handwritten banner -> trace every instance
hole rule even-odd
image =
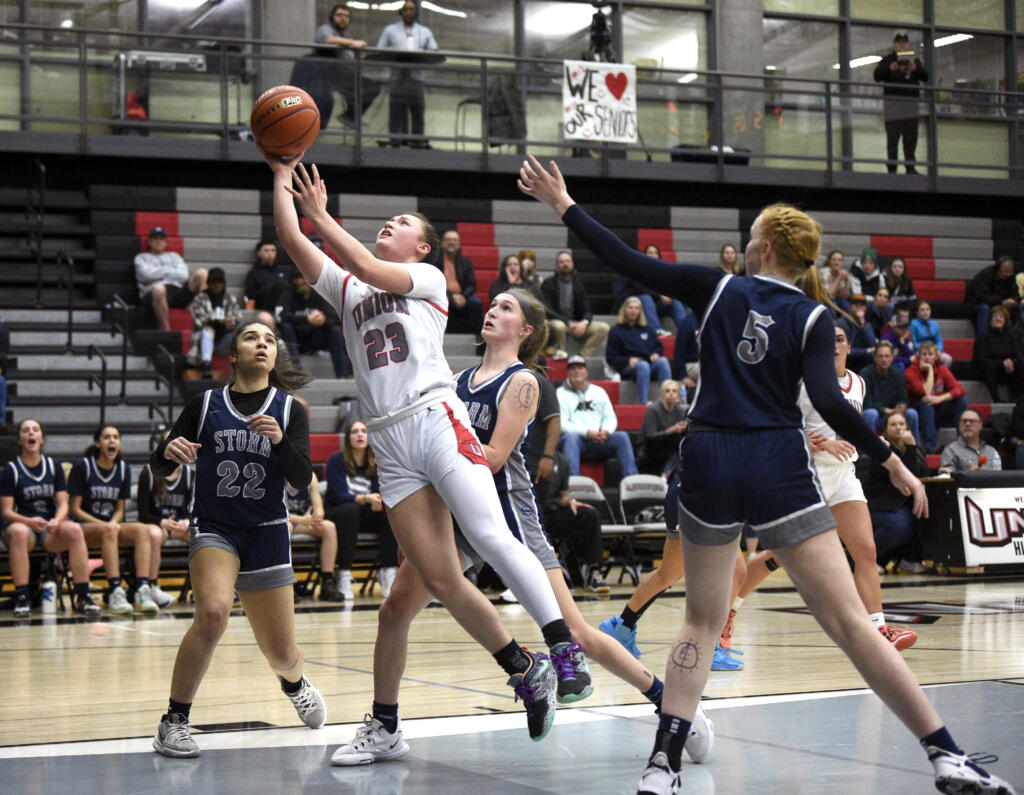
[[[580,61],[564,61],[563,104],[563,121],[566,139],[628,143],[637,143],[636,81],[635,67],[630,65]]]

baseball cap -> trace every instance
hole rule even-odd
[[[162,237],[166,238],[167,236],[166,232],[164,228],[160,226],[157,226],[152,228],[149,232],[148,236],[152,238],[153,237]]]
[[[219,267],[211,267],[208,273],[207,280],[208,283],[225,283],[226,279],[224,270]]]
[[[580,365],[586,366],[586,359],[582,355],[576,354],[569,357],[567,361],[567,366]]]
[[[869,246],[862,249],[861,256],[863,258],[869,258],[876,263],[878,259],[878,253],[877,249]]]
[[[905,31],[897,31],[894,36],[894,40],[909,40],[909,34]]]
[[[850,303],[859,303],[866,304],[867,301],[864,295],[859,293],[853,295],[849,298]]]

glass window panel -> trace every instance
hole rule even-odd
[[[583,57],[590,45],[590,26],[595,10],[589,3],[555,2],[536,0],[528,0],[525,5],[525,23],[526,55],[533,58],[578,59]]]
[[[822,15],[838,15],[838,0],[764,0],[764,8],[765,12],[773,11]]]
[[[777,78],[791,77],[815,79],[834,79],[838,76],[832,66],[838,61],[838,24],[764,17],[764,55],[766,67],[775,67],[771,70]]]
[[[850,0],[852,17],[865,19],[888,20],[895,22],[904,22],[919,23],[923,21],[923,5],[922,0]]]
[[[972,2],[963,2],[963,0],[935,0],[936,25],[943,25],[993,29],[1001,30],[1005,28],[1005,0],[972,0]]]
[[[937,133],[938,162],[958,165],[939,166],[939,176],[960,176],[1007,179],[1006,167],[1009,161],[1009,138],[1004,121],[972,121],[939,119]],[[989,170],[983,166],[994,166]]]
[[[1024,31],[1024,0],[1016,0],[1016,12],[1015,16],[1016,20],[1016,31]]]
[[[970,96],[961,92],[965,89],[973,89],[993,91],[1005,89],[1005,68],[1003,60],[1003,38],[992,36],[976,36],[967,40],[936,47],[933,54],[934,84],[942,89],[939,94],[940,102],[949,97],[949,111],[955,113],[990,115],[998,113],[1000,102],[989,96]],[[943,33],[936,33],[936,45],[941,44]]]
[[[418,21],[431,30],[440,49],[469,52],[483,52],[512,55],[514,42],[513,3],[503,0],[446,0],[438,4],[451,13],[442,13],[421,7]],[[353,7],[351,31],[357,31],[358,38],[363,38],[372,46],[376,43],[383,28],[400,19],[393,7],[389,4],[386,9],[373,8],[368,10]],[[317,0],[318,24],[327,19],[330,9],[336,3]]]
[[[623,15],[623,63],[641,63],[651,58],[660,68],[680,70],[706,70],[707,63],[706,15],[699,12],[674,11],[669,9],[645,8],[627,9]]]

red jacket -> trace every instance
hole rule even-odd
[[[965,390],[947,367],[935,362],[932,366],[935,372],[934,385],[932,394],[939,395],[949,392],[953,400],[966,394]],[[909,401],[912,405],[924,397],[924,384],[925,378],[920,369],[916,356],[904,373]]]

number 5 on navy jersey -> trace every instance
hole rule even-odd
[[[769,315],[763,315],[750,309],[742,335],[743,339],[738,343],[736,351],[740,360],[749,365],[755,365],[762,361],[766,355],[769,345],[769,339],[766,329],[775,324],[774,319]]]

